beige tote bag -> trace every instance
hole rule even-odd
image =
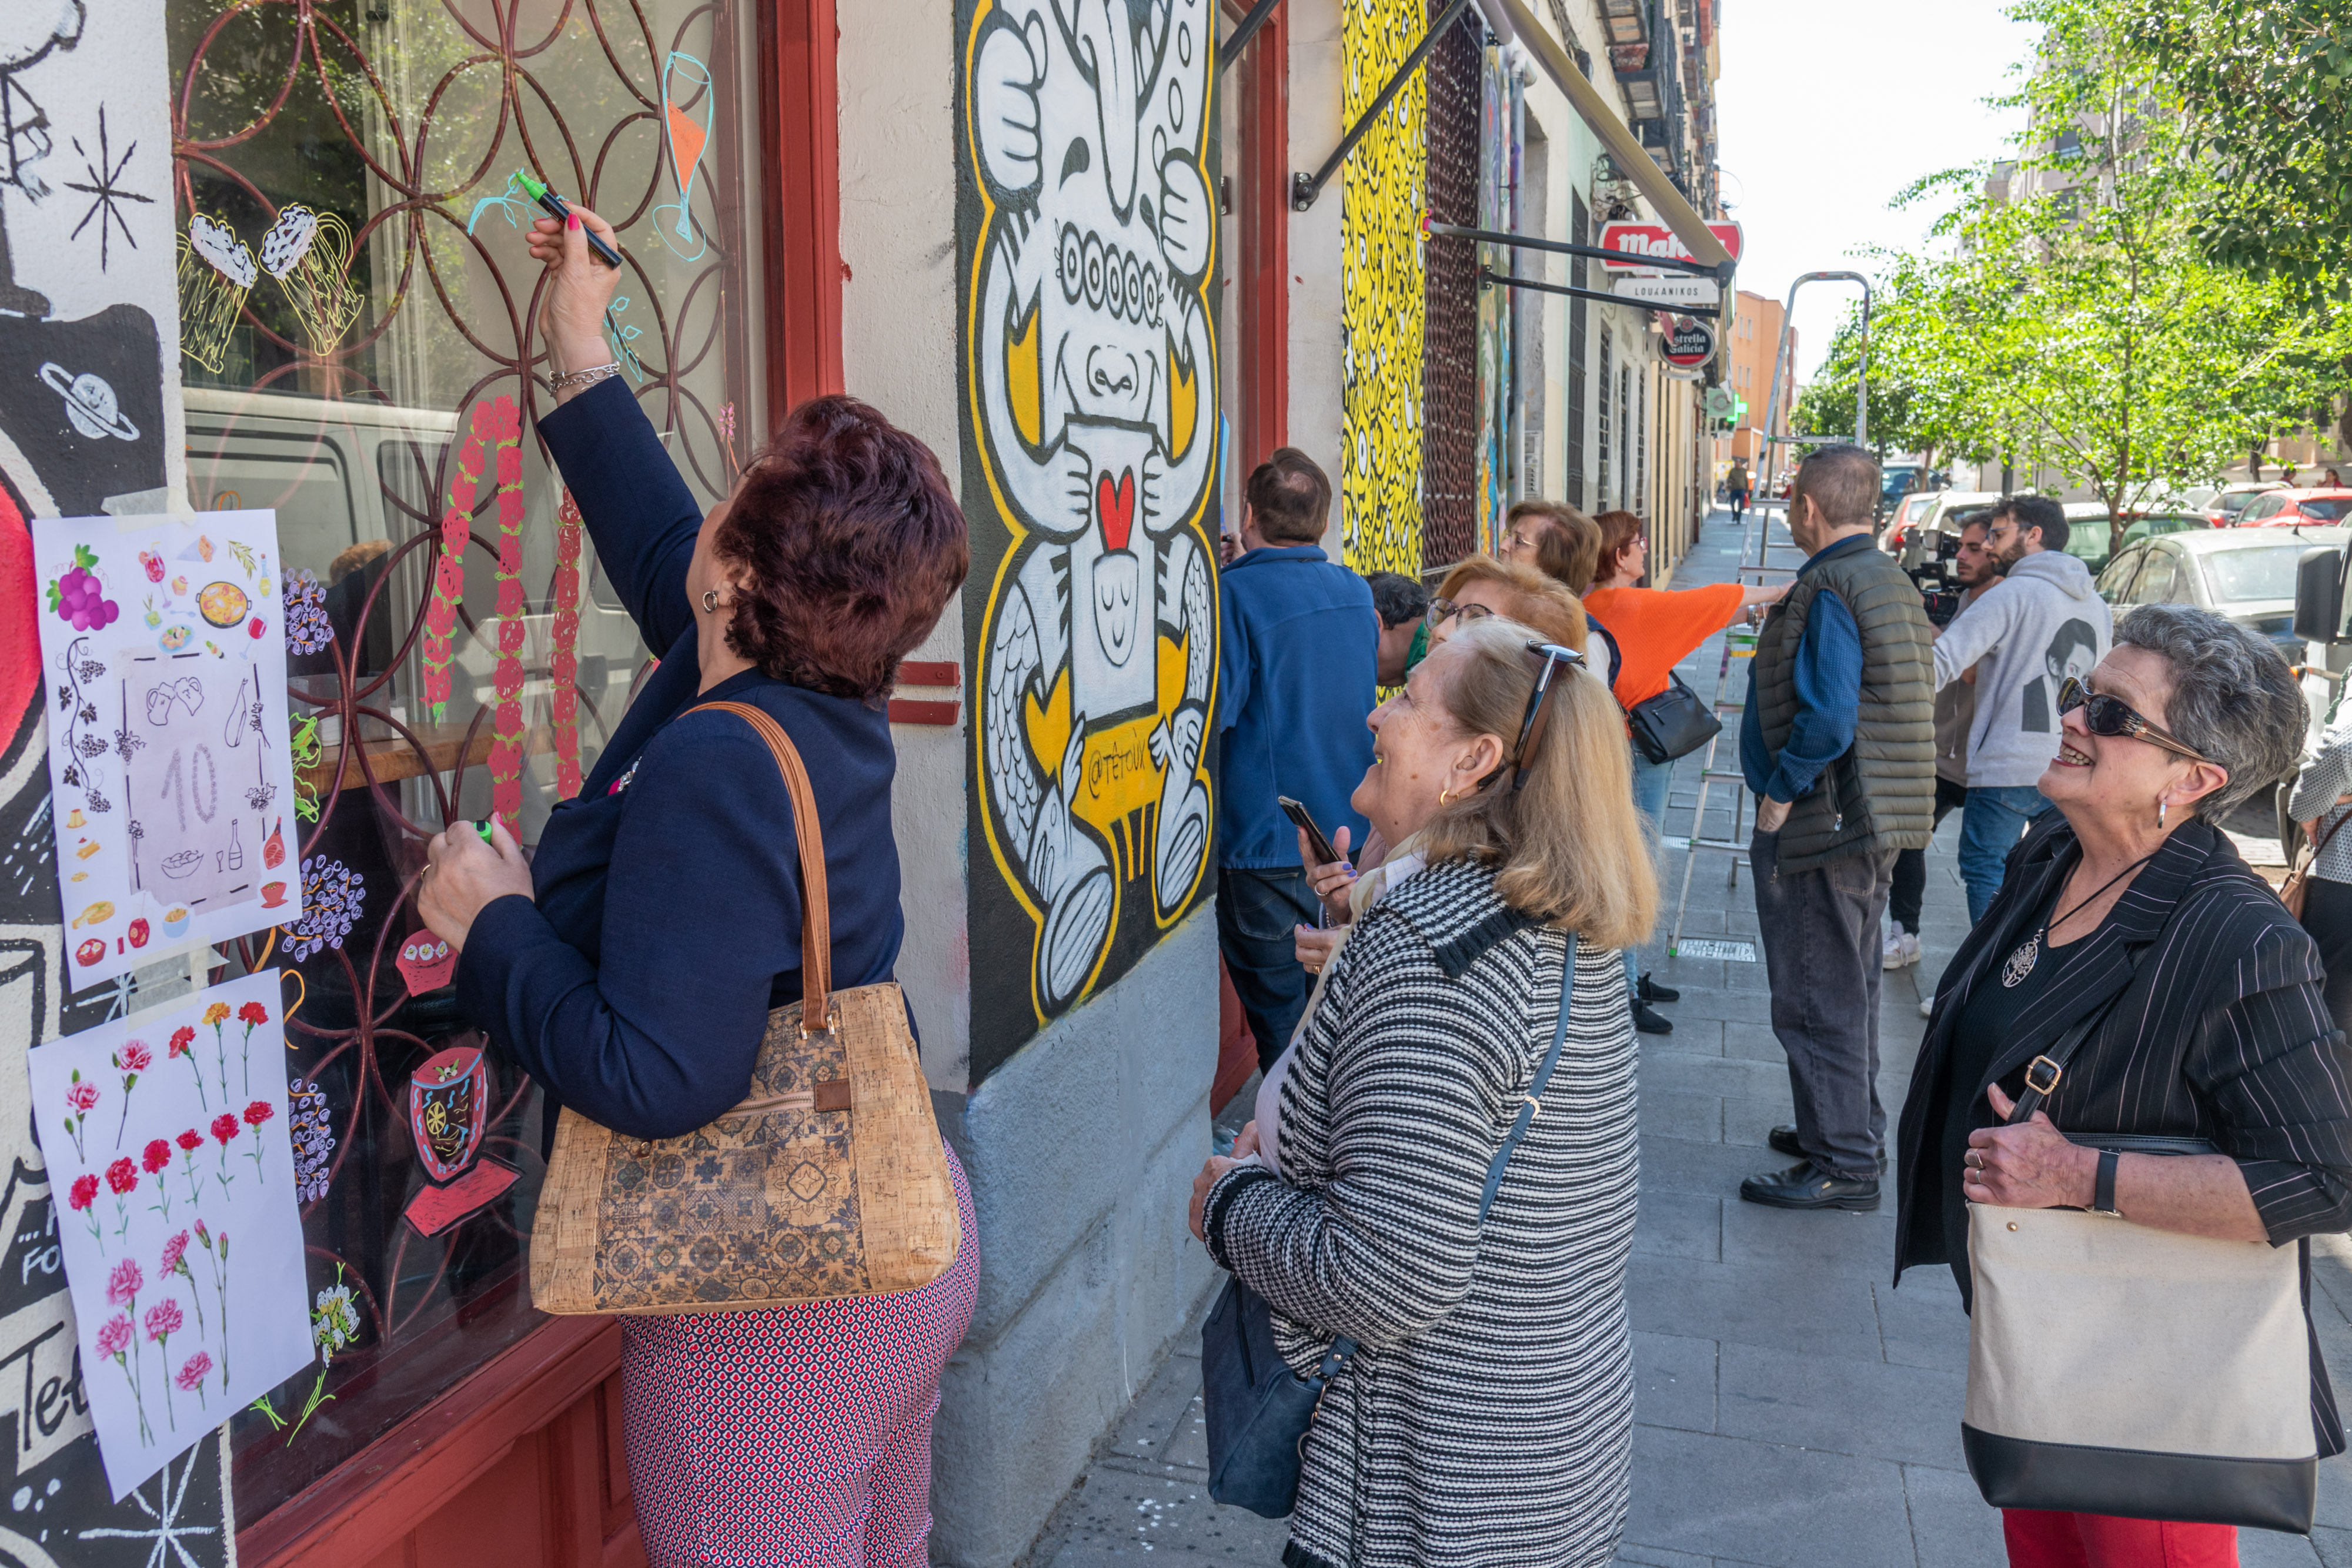
[[[745,1101],[705,1127],[679,1137],[650,1141],[625,1137],[564,1109],[530,1239],[532,1304],[550,1314],[667,1314],[761,1311],[824,1299],[902,1291],[926,1285],[951,1266],[961,1241],[958,1205],[902,995],[895,981],[832,991],[826,868],[818,816],[805,768],[785,731],[756,706],[726,701],[701,706],[744,718],[769,745],[792,797],[802,877],[803,1000],[771,1012]]]

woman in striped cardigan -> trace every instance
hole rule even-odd
[[[1376,758],[1352,800],[1396,849],[1360,885],[1356,917],[1234,1159],[1211,1159],[1196,1184],[1192,1221],[1213,1255],[1274,1307],[1278,1343],[1294,1368],[1307,1373],[1336,1334],[1361,1347],[1329,1386],[1310,1431],[1286,1563],[1296,1568],[1528,1564],[1599,1568],[1612,1560],[1627,1505],[1633,1385],[1624,1290],[1636,1198],[1635,1053],[1617,948],[1644,937],[1655,914],[1657,888],[1632,805],[1622,719],[1604,685],[1563,649],[1545,653],[1525,628],[1496,617],[1460,626],[1372,716]],[[1478,1209],[1488,1170],[1549,1048],[1564,998],[1569,1008],[1565,1050],[1482,1223]]]

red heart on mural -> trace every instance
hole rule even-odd
[[[1132,469],[1122,473],[1115,486],[1108,471],[1099,475],[1097,488],[1097,512],[1107,546],[1111,550],[1126,550],[1131,531],[1136,498],[1135,482]]]
[[[5,749],[19,730],[20,722],[29,719],[39,673],[37,583],[28,526],[5,483],[0,483],[0,749]]]

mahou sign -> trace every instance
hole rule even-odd
[[[1693,259],[1687,246],[1664,225],[1621,222],[1604,225],[1598,243],[1602,248],[1687,262]],[[1741,256],[1741,227],[1737,222],[1711,222],[1707,225],[1736,263]],[[1601,265],[1607,271],[1630,275],[1657,275],[1663,268],[1620,261],[1603,261]]]

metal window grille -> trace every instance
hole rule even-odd
[[[1478,408],[1477,352],[1478,249],[1467,244],[1426,246],[1423,546],[1424,568],[1446,565],[1476,552]],[[1429,211],[1436,222],[1472,225],[1478,222],[1478,145],[1481,118],[1481,47],[1474,26],[1457,24],[1427,57],[1426,167]],[[1443,0],[1431,0],[1432,19],[1443,9]]]
[[[1594,495],[1594,511],[1610,510],[1616,491],[1612,483],[1612,419],[1614,410],[1612,368],[1612,336],[1604,327],[1601,334],[1598,375],[1597,443]]]
[[[1634,466],[1633,511],[1646,516],[1648,508],[1649,400],[1648,395],[1650,377],[1646,372],[1637,382],[1637,400],[1634,422]]]
[[[1588,302],[1575,298],[1569,302],[1569,329],[1565,459],[1562,494],[1568,504],[1580,508],[1585,506],[1588,325]],[[1575,244],[1590,245],[1590,214],[1581,194],[1571,193],[1570,237]],[[1571,283],[1577,287],[1589,288],[1587,263],[1582,257],[1570,263]]]

